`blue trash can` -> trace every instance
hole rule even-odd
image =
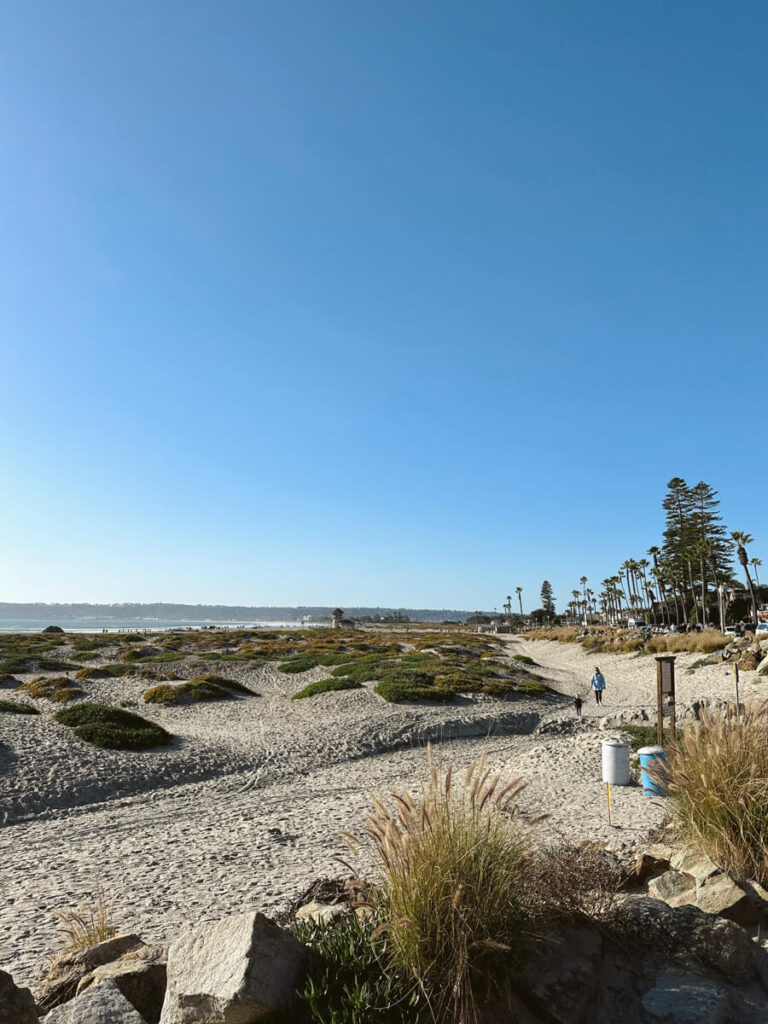
[[[664,778],[668,767],[668,762],[663,746],[650,746],[639,749],[642,788],[646,796],[666,796],[668,791]]]

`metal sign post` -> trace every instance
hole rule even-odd
[[[657,740],[659,746],[663,746],[663,721],[664,717],[670,717],[671,736],[674,741],[676,724],[675,715],[675,681],[674,674],[675,656],[657,656]]]

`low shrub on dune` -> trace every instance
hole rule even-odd
[[[110,673],[104,669],[89,666],[79,669],[75,674],[75,679],[83,681],[110,678]]]
[[[4,700],[0,700],[0,713],[12,713],[26,715],[35,715],[39,714],[38,709],[29,704],[14,701]]]
[[[19,687],[28,693],[30,697],[47,699],[56,702],[65,702],[85,696],[83,690],[67,677],[51,677],[39,676]]]
[[[303,699],[323,693],[361,688],[362,684],[352,679],[343,678],[331,678],[317,681],[310,684],[292,696],[293,700]]]
[[[173,737],[160,726],[124,709],[90,703],[83,703],[76,706],[57,712],[55,717],[58,722],[73,729],[76,736],[84,741],[103,748],[125,750],[141,750],[169,744]]]
[[[190,703],[233,699],[236,694],[252,696],[259,696],[256,692],[236,681],[219,676],[211,675],[197,677],[178,685],[161,684],[146,691],[143,698],[146,703],[167,704],[190,704]]]

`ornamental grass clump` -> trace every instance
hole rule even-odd
[[[698,722],[685,728],[670,749],[671,770],[669,788],[675,807],[677,826],[682,839],[698,847],[725,870],[739,878],[753,879],[768,886],[768,704],[757,708],[750,708],[738,718],[731,706],[723,713],[701,712]]]
[[[65,955],[85,950],[117,935],[117,929],[114,923],[114,908],[112,900],[108,898],[103,889],[99,886],[92,905],[81,904],[76,910],[54,911],[55,917],[62,923],[58,930]]]
[[[524,786],[518,779],[505,784],[485,766],[484,759],[472,764],[457,784],[450,767],[445,773],[438,772],[429,749],[431,778],[422,795],[415,799],[407,792],[393,794],[394,804],[392,810],[376,799],[366,832],[378,857],[383,875],[378,915],[400,969],[417,979],[436,1019],[476,1024],[480,1005],[504,995],[504,988],[519,965],[529,917],[524,890],[530,848],[510,809]],[[345,839],[353,850],[357,840],[347,834]]]

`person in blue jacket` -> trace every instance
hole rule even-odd
[[[595,669],[590,681],[590,685],[595,694],[596,704],[602,704],[602,697],[606,684],[604,677],[600,671],[599,667],[595,666]]]

